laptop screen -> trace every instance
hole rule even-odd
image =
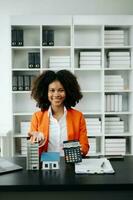
[[[0,158],[0,174],[6,173],[14,171],[21,170],[23,169],[21,166],[14,163],[3,158]]]

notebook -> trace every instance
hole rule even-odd
[[[14,163],[3,158],[0,158],[0,176],[2,174],[11,172],[20,170],[24,169],[22,167]]]

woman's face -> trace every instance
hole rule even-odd
[[[53,81],[50,85],[49,83],[48,92],[48,100],[50,101],[51,105],[51,106],[56,107],[62,106],[64,103],[63,103],[65,99],[66,95],[66,93],[62,84],[57,80],[55,81]]]

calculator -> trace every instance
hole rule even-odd
[[[82,161],[82,157],[80,149],[80,144],[78,140],[71,140],[69,141],[64,141],[63,144],[64,154],[65,158],[65,162],[68,163],[77,163]]]

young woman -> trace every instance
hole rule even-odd
[[[75,76],[69,71],[65,70],[61,70],[57,72],[52,71],[48,70],[50,71],[46,71],[37,77],[33,84],[31,94],[32,98],[36,100],[37,105],[42,111],[35,112],[32,117],[31,122],[31,126],[29,135],[31,142],[38,140],[40,144],[40,153],[44,151],[53,151],[60,152],[60,155],[63,155],[63,141],[70,140],[79,140],[81,147],[81,151],[84,156],[86,155],[89,149],[88,139],[87,134],[86,126],[84,117],[82,113],[72,108],[77,104],[82,97],[82,95],[80,91],[80,87]]]

